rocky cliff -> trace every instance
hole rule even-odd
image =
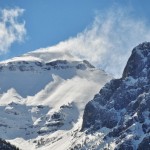
[[[132,150],[136,149],[141,150],[150,150],[150,43],[146,42],[141,44],[134,48],[125,68],[123,74],[121,78],[112,80],[103,87],[97,95],[95,95],[94,99],[87,104],[84,111],[83,120],[82,131],[86,131],[88,130],[87,134],[89,133],[100,132],[103,128],[107,129],[107,133],[108,134],[104,133],[102,149],[128,150]]]

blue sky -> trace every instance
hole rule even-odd
[[[102,16],[99,20],[103,21],[103,16],[104,18],[106,13],[116,11],[111,8],[123,10],[125,9],[125,13],[129,11],[131,12],[125,17],[130,18],[130,22],[135,20],[135,24],[138,23],[144,24],[144,31],[142,31],[140,36],[146,32],[145,30],[149,30],[148,26],[150,25],[150,10],[149,8],[150,4],[149,0],[140,1],[142,0],[62,0],[64,1],[56,0],[0,0],[0,8],[2,12],[4,9],[10,10],[13,9],[25,9],[13,20],[18,20],[15,22],[21,24],[24,26],[20,26],[26,31],[21,31],[24,33],[17,33],[20,34],[16,38],[9,42],[8,47],[4,50],[0,50],[2,52],[0,56],[0,60],[6,59],[15,56],[25,53],[32,50],[38,49],[38,48],[51,46],[63,41],[67,40],[72,37],[72,38],[77,37],[78,34],[82,33],[86,30],[93,30],[88,27],[92,26],[95,21],[96,16]],[[142,42],[140,38],[139,40],[132,43],[135,44],[138,42]],[[144,41],[150,38],[142,37]],[[125,38],[132,33],[128,33],[128,35],[125,35],[124,38]],[[17,40],[19,36],[21,36],[21,40]],[[114,15],[120,15],[118,12]],[[137,32],[135,35],[138,36]],[[82,34],[78,37],[83,36]],[[118,30],[113,28],[112,28],[114,30]],[[137,29],[135,32],[139,31]],[[126,41],[124,39],[121,41]],[[2,17],[2,13],[0,14]],[[122,39],[123,37],[119,37]],[[106,64],[102,67],[106,66]],[[8,43],[7,41],[4,42]],[[117,23],[116,26],[117,29]],[[123,33],[126,34],[126,32]],[[130,47],[125,48],[131,48]]]
[[[94,17],[95,13],[96,10],[100,10],[110,6],[110,3],[106,3],[105,0],[101,1],[97,0],[92,1],[80,0],[62,0],[64,1],[56,0],[32,0],[32,2],[29,0],[1,0],[0,3],[0,9],[9,8],[7,9],[12,8],[19,7],[25,9],[25,11],[23,15],[22,14],[22,19],[24,19],[26,23],[25,28],[26,26],[27,33],[25,41],[21,44],[15,43],[11,46],[10,51],[11,52],[10,55],[14,55],[22,53],[42,47],[46,47],[52,45],[53,45],[63,40],[67,39],[71,36],[76,36],[77,33],[82,31],[87,26],[91,23]]]

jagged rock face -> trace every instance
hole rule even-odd
[[[104,141],[112,141],[109,139],[114,139],[116,146],[115,150],[130,149],[132,150],[137,149],[141,150],[150,149],[150,145],[149,144],[150,140],[149,136],[150,132],[150,91],[149,93],[150,85],[150,45],[149,41],[139,45],[133,49],[131,57],[130,57],[126,66],[124,70],[122,78],[120,79],[113,80],[106,84],[94,98],[94,99],[87,104],[84,112],[82,130],[89,129],[90,127],[90,131],[94,132],[105,127],[109,129],[109,133],[104,137]]]

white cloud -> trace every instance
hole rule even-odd
[[[5,53],[7,52],[12,44],[17,41],[19,42],[23,41],[25,34],[26,34],[25,23],[24,21],[20,23],[18,20],[18,18],[24,11],[25,10],[18,8],[14,8],[16,9],[6,9],[0,10],[0,54]]]
[[[86,28],[83,32],[78,34],[77,36],[61,43],[57,45],[60,49],[62,49],[70,51],[76,55],[82,58],[89,60],[90,62],[98,67],[100,67],[108,72],[112,74],[116,77],[120,77],[133,48],[134,47],[140,43],[144,41],[149,41],[150,39],[150,28],[147,26],[145,21],[134,17],[131,17],[132,15],[133,14],[126,9],[117,9],[115,6],[114,8],[104,13],[99,13],[97,14],[93,23],[90,27]]]

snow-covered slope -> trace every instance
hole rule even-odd
[[[70,147],[71,139],[74,138],[74,134],[81,129],[82,119],[84,108],[87,102],[91,100],[93,97],[105,83],[109,81],[112,77],[108,75],[103,71],[95,68],[87,61],[76,58],[67,52],[59,50],[54,47],[42,49],[28,53],[19,57],[16,57],[6,61],[0,62],[0,115],[0,137],[11,142],[13,144],[22,149],[38,149],[65,150]]]

